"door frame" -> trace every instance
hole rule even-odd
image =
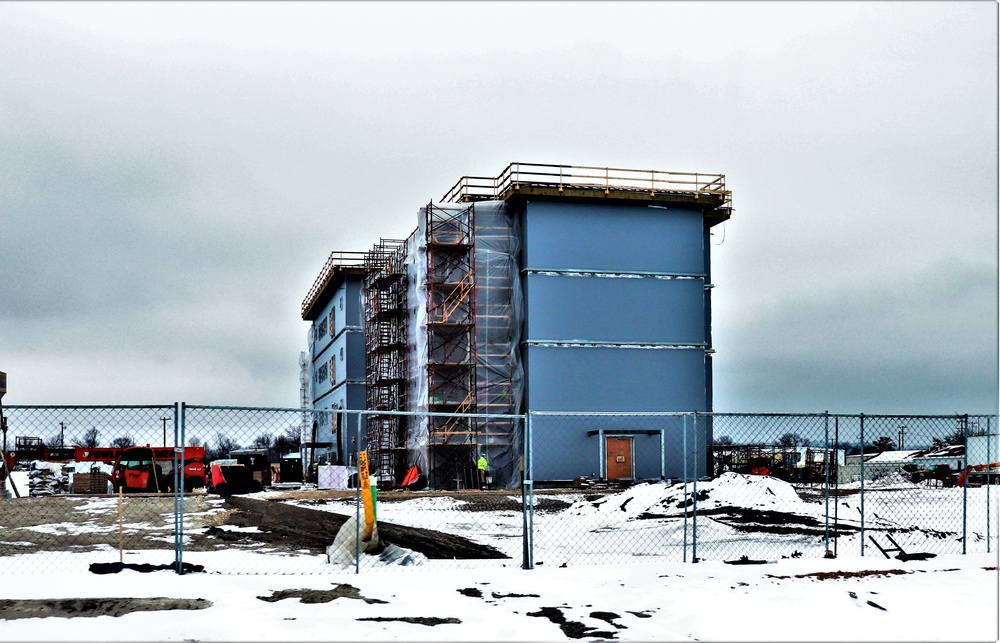
[[[604,440],[602,445],[604,453],[603,463],[604,473],[602,477],[606,480],[611,481],[608,465],[609,450],[608,445],[609,440],[626,440],[628,443],[628,456],[629,473],[627,477],[617,477],[613,480],[635,480],[635,441],[633,435],[619,435],[603,435]]]

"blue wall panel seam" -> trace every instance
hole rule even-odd
[[[619,348],[664,349],[703,349],[708,348],[708,343],[683,343],[661,342],[604,342],[597,340],[525,340],[521,345],[555,347],[586,347]]]
[[[709,275],[702,273],[685,273],[638,271],[620,271],[585,269],[544,269],[526,268],[521,271],[521,275],[534,275],[580,277],[619,278],[649,278],[672,279],[706,279]]]

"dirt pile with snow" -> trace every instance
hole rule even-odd
[[[804,501],[792,485],[776,478],[741,474],[729,472],[712,481],[682,483],[678,482],[669,483],[661,482],[639,484],[622,492],[597,499],[577,502],[565,511],[569,515],[582,517],[591,516],[603,516],[619,521],[650,518],[669,518],[682,517],[693,512],[697,494],[697,512],[702,513],[715,513],[722,509],[771,511],[810,516],[821,515],[821,505]]]

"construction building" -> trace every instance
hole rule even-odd
[[[399,481],[414,464],[436,488],[454,488],[470,484],[477,456],[486,455],[499,487],[519,484],[524,422],[506,416],[539,411],[531,419],[534,475],[537,480],[566,480],[583,475],[603,478],[650,479],[681,475],[680,419],[634,415],[626,421],[594,414],[712,411],[710,228],[731,217],[731,200],[723,175],[539,164],[511,163],[496,177],[462,177],[440,200],[419,208],[417,229],[405,239],[382,239],[365,253],[333,253],[302,305],[302,319],[313,322],[306,369],[312,392],[311,408],[366,410],[363,430],[370,466],[379,478]],[[336,412],[307,441],[332,443],[331,459],[352,450],[338,434]],[[707,457],[689,461],[691,475],[707,473]],[[696,428],[701,445],[710,442],[711,425],[707,420]]]
[[[305,415],[302,430],[303,467],[308,471],[312,464],[341,464],[340,454],[353,450],[343,426],[346,417],[337,411],[365,408],[365,336],[363,322],[362,284],[365,274],[365,252],[333,252],[307,296],[301,310],[302,318],[311,322],[307,341],[309,350],[300,355],[302,407],[319,411]]]

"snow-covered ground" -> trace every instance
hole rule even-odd
[[[646,483],[603,498],[576,491],[545,497],[562,508],[534,512],[535,569],[521,569],[521,511],[463,511],[463,499],[414,495],[413,500],[379,503],[378,520],[458,534],[498,548],[511,558],[485,561],[427,561],[407,567],[366,555],[357,574],[352,566],[330,565],[324,555],[278,553],[271,547],[185,553],[184,561],[205,566],[206,573],[135,572],[100,575],[86,571],[95,560],[118,561],[118,550],[36,553],[16,562],[37,572],[0,575],[0,641],[80,640],[445,640],[724,640],[747,641],[998,640],[997,489],[933,489],[887,479],[866,488],[866,522],[872,531],[892,527],[907,551],[940,551],[936,557],[922,561],[887,559],[870,544],[861,558],[859,524],[859,495],[837,497],[844,534],[838,540],[838,558],[823,558],[826,497],[801,493],[777,479],[731,474],[698,484],[698,564],[692,546],[694,485]],[[111,599],[118,612],[127,611],[133,598],[208,599],[206,609],[139,611],[117,615],[9,619],[13,609],[32,599],[46,599],[50,604],[99,610],[100,601],[62,605],[58,599]],[[964,528],[953,513],[960,501],[982,509],[969,513],[970,554],[962,556],[954,538]],[[125,551],[123,562],[161,564],[173,560],[166,533],[164,550]],[[84,506],[84,514],[108,511],[114,500],[95,498]],[[352,501],[308,506],[352,515]],[[727,564],[742,557],[769,561],[763,564]],[[971,534],[985,534],[987,506],[991,522],[989,540]]]
[[[212,606],[200,610],[135,612],[119,616],[26,618],[1,622],[0,641],[389,641],[557,641],[570,639],[776,641],[997,641],[997,555],[975,554],[904,563],[883,558],[783,559],[773,564],[737,566],[715,561],[697,563],[659,562],[628,566],[542,565],[531,571],[515,568],[424,570],[417,575],[401,569],[327,575],[275,576],[123,571],[117,574],[59,573],[5,576],[0,584],[0,614],[6,599],[115,598],[165,597],[209,600]],[[296,595],[267,603],[278,591],[307,589],[348,594],[325,603],[305,603]]]

